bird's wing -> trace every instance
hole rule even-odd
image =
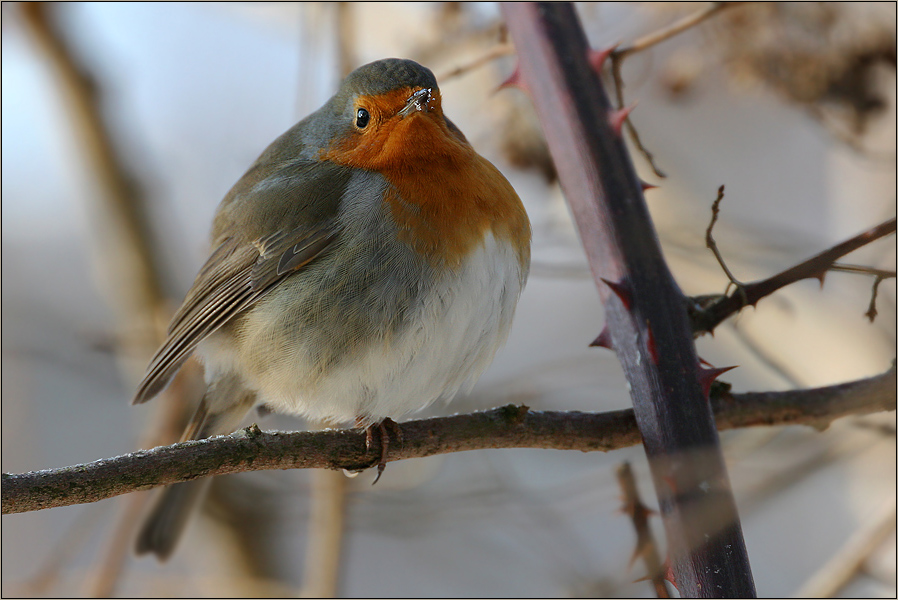
[[[241,243],[234,237],[225,238],[212,254],[201,270],[170,325],[167,338],[152,360],[133,400],[135,404],[149,400],[161,391],[195,349],[199,343],[232,318],[255,303],[284,278],[306,266],[328,248],[338,235],[338,228],[331,222],[312,227],[304,225],[291,230],[280,231],[250,243]]]

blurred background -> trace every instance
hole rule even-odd
[[[440,80],[445,110],[479,151],[498,166],[520,193],[533,223],[533,267],[509,341],[471,394],[421,414],[439,415],[523,402],[534,409],[605,411],[630,406],[622,375],[612,352],[587,347],[602,327],[602,310],[529,101],[519,89],[496,90],[515,62],[495,3],[106,3],[2,4],[2,470],[7,473],[61,467],[174,441],[200,377],[193,366],[157,401],[133,408],[128,401],[165,324],[205,259],[211,218],[220,199],[272,139],[327,100],[347,71],[378,58],[401,55],[429,66]],[[150,494],[135,494],[92,504],[3,517],[3,596],[391,596],[395,597],[588,596],[652,597],[643,564],[631,561],[636,535],[622,507],[615,469],[629,460],[646,505],[656,507],[642,448],[636,447],[603,454],[532,450],[479,451],[391,463],[376,487],[369,472],[350,480],[339,474],[300,471],[251,473],[219,478],[209,501],[167,564],[131,555],[131,538]],[[728,282],[703,241],[718,186],[727,185],[715,239],[735,276],[746,282],[772,275],[896,214],[895,4],[857,3],[752,3],[728,8],[674,38],[627,58],[622,72],[627,102],[640,102],[631,119],[665,179],[633,150],[642,178],[660,187],[646,194],[669,264],[686,294],[720,293]],[[759,595],[895,597],[895,412],[840,420],[823,433],[806,427],[755,428],[721,434]],[[880,284],[875,322],[866,319],[873,277],[831,272],[823,288],[814,280],[792,285],[698,341],[699,355],[717,366],[740,365],[724,377],[738,391],[779,390],[832,384],[883,373],[895,356],[895,279]],[[697,3],[591,3],[577,6],[593,46],[628,43],[702,9]],[[846,263],[895,270],[894,236],[848,256]],[[294,418],[252,415],[264,430],[315,427]],[[837,572],[846,575],[826,585],[814,576]],[[663,549],[663,530],[657,517],[651,523]]]

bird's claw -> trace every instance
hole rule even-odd
[[[380,459],[377,465],[377,474],[372,485],[377,483],[385,469],[390,445],[390,436],[391,430],[396,439],[401,445],[403,438],[401,427],[389,417],[379,422],[365,427],[366,445],[366,453],[370,451],[374,445],[374,431],[377,430],[379,434],[381,450]]]

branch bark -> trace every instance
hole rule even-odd
[[[123,494],[201,477],[259,470],[298,468],[361,469],[376,465],[379,455],[365,453],[365,433],[355,430],[330,430],[314,432],[264,432],[254,425],[229,435],[175,444],[64,468],[2,476],[2,513],[10,514],[92,502]],[[400,424],[404,442],[390,451],[389,461],[471,450],[495,448],[533,448],[588,451],[608,451],[638,444],[642,441],[632,409],[598,413],[530,411],[527,407],[510,405],[483,412],[411,421]],[[762,425],[809,425],[821,429],[838,417],[896,410],[896,368],[887,371],[871,378],[821,388],[780,392],[734,394],[724,393],[711,400],[720,429]]]

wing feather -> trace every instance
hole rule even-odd
[[[315,228],[301,226],[292,230],[280,231],[250,244],[240,243],[233,237],[226,238],[212,254],[202,269],[170,324],[166,340],[152,359],[145,375],[138,387],[133,403],[142,403],[152,398],[163,389],[201,342],[231,319],[254,304],[280,281],[303,268],[324,252],[338,236],[338,230],[332,223]]]

